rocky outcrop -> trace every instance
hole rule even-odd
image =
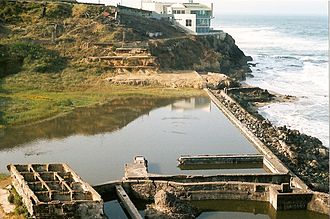
[[[311,188],[318,191],[329,191],[329,149],[322,145],[322,143],[319,139],[303,134],[296,130],[289,129],[285,126],[279,127],[274,126],[260,115],[258,117],[254,116],[241,108],[237,103],[227,100],[221,95],[217,91],[213,91],[214,95],[219,99],[224,106],[231,111],[238,120],[242,123],[272,151],[280,160],[288,166],[290,170],[303,180]]]
[[[237,46],[233,38],[229,34],[222,32],[218,34],[201,36],[191,36],[149,41],[150,53],[158,58],[159,65],[162,70],[194,70],[202,72],[219,72],[240,80],[245,79],[245,74],[251,72],[247,62],[252,60],[252,58],[244,55],[244,54]]]
[[[219,89],[230,88],[240,86],[239,82],[223,74],[215,73],[210,73],[209,71],[209,73],[205,75],[203,73],[201,76],[204,80],[206,84],[206,87],[212,89]]]
[[[146,210],[145,209],[145,214],[146,218],[155,219],[190,219],[195,218],[197,217],[199,213],[198,209],[194,207],[186,201],[184,201],[180,200],[174,192],[167,189],[168,190],[160,190],[155,194],[154,199],[154,204],[148,206]]]

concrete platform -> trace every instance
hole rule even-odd
[[[178,158],[179,164],[180,165],[201,165],[206,164],[204,165],[213,164],[252,164],[250,163],[259,164],[263,165],[263,155],[259,154],[223,154],[219,155],[197,155],[193,156],[187,155],[183,155]]]

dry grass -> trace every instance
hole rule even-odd
[[[10,48],[17,48],[17,57],[23,59],[18,69],[8,75],[7,66],[1,79],[0,77],[0,127],[23,124],[41,120],[61,114],[69,112],[78,107],[84,107],[107,102],[117,98],[137,95],[141,95],[162,98],[175,98],[200,95],[202,91],[190,89],[167,89],[159,87],[141,87],[113,86],[104,82],[105,75],[113,75],[113,70],[105,63],[88,63],[84,61],[86,57],[107,55],[112,51],[112,47],[105,48],[94,46],[96,42],[112,41],[116,39],[122,40],[121,34],[125,30],[127,39],[141,40],[146,38],[144,27],[148,26],[148,31],[155,32],[159,27],[163,31],[169,30],[169,34],[177,33],[172,27],[166,26],[159,22],[136,17],[132,18],[134,22],[128,22],[127,26],[117,26],[113,20],[101,16],[103,11],[112,10],[108,7],[61,3],[55,2],[47,4],[46,17],[41,17],[43,7],[42,3],[21,2],[13,3],[1,3],[4,7],[12,9],[15,13],[10,13],[6,10],[0,10],[0,14],[5,15],[10,24],[5,26],[4,37],[0,37],[0,44],[6,45]],[[18,66],[7,60],[16,59],[8,54],[7,58],[0,59],[0,71],[4,63],[13,66]],[[53,27],[55,23],[58,24],[56,43],[51,43]],[[31,58],[37,51],[40,55]],[[2,50],[7,52],[7,46]],[[56,59],[51,54],[57,54]],[[61,63],[62,58],[67,61]],[[20,46],[22,43],[29,46]],[[25,56],[21,57],[24,51]]]
[[[4,188],[10,184],[11,182],[10,176],[8,174],[0,173],[0,188]]]

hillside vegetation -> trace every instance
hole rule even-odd
[[[200,94],[200,91],[171,89],[156,89],[151,87],[141,88],[112,86],[104,82],[104,78],[114,74],[114,70],[105,63],[99,62],[89,63],[84,60],[89,57],[107,55],[111,54],[116,47],[121,46],[124,32],[125,38],[125,43],[132,41],[141,41],[149,39],[143,30],[148,19],[142,18],[135,18],[134,25],[129,22],[134,20],[124,16],[121,21],[114,20],[114,7],[98,5],[91,5],[71,3],[49,2],[45,5],[41,2],[18,2],[0,1],[0,127],[26,123],[51,117],[63,113],[72,111],[76,107],[88,106],[98,103],[104,103],[114,99],[127,96],[142,95],[163,98],[179,97]],[[156,32],[161,28],[164,33],[163,38],[172,35],[179,36],[183,34],[178,32],[168,22],[158,21],[152,21],[152,25],[148,25],[148,30]],[[114,45],[103,47],[93,45],[97,43],[110,43]]]
[[[20,124],[51,117],[64,112],[68,112],[77,107],[86,106],[98,103],[103,103],[111,99],[115,98],[114,94],[125,94],[128,88],[108,84],[104,79],[118,72],[106,62],[89,62],[89,57],[108,56],[113,55],[116,48],[124,46],[140,46],[148,48],[151,54],[156,57],[157,66],[162,70],[191,70],[221,72],[239,79],[244,78],[245,74],[249,69],[246,63],[248,59],[240,49],[235,45],[235,41],[227,34],[212,36],[188,36],[179,28],[164,20],[155,20],[131,15],[119,14],[116,19],[115,12],[116,8],[112,6],[94,5],[58,2],[18,2],[0,1],[0,126]],[[164,97],[194,95],[202,91],[193,91],[183,92],[179,90],[168,92],[162,88],[157,91],[152,88],[133,88],[146,95]],[[148,33],[162,33],[157,38],[151,37]]]

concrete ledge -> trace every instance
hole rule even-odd
[[[292,192],[290,193],[286,193],[274,187],[273,187],[271,188],[270,189],[270,202],[273,207],[277,210],[303,210],[307,209],[307,205],[311,200],[313,195],[312,193],[300,192],[296,193]]]
[[[122,181],[118,181],[120,180],[116,181],[111,181],[104,183],[93,186],[94,190],[98,192],[101,196],[104,201],[108,201],[115,200],[116,198],[116,185],[121,185]]]
[[[230,181],[245,182],[250,182],[269,183],[276,184],[289,183],[291,178],[291,176],[287,174],[280,174],[264,173],[261,173],[257,174],[225,174],[208,176],[198,175],[174,175],[154,176],[150,176],[143,179],[156,180],[163,180],[177,182],[182,182],[186,183],[193,182],[226,182]],[[126,178],[129,179],[135,179],[133,178]],[[144,178],[139,178],[142,179]]]
[[[120,201],[120,202],[123,206],[132,219],[142,219],[142,216],[141,216],[136,208],[130,199],[126,192],[121,185],[117,185],[115,186],[116,190],[116,193]]]
[[[234,116],[208,89],[204,89],[215,104],[226,116],[234,125],[238,127],[243,134],[247,137],[250,142],[254,144],[258,151],[260,151],[268,161],[267,163],[272,164],[268,168],[273,171],[285,173],[289,173],[293,177],[292,184],[296,187],[305,190],[310,190],[308,186],[282,163],[265,144],[262,143],[253,133]],[[235,103],[242,111],[248,113],[244,108],[240,107],[240,105],[225,93],[222,91],[220,91],[220,95],[228,101]]]
[[[198,155],[194,156],[184,155],[180,156],[178,159],[180,165],[184,165],[203,164],[249,164],[253,163],[262,164],[263,162],[263,155],[257,154],[223,154],[221,155]]]

